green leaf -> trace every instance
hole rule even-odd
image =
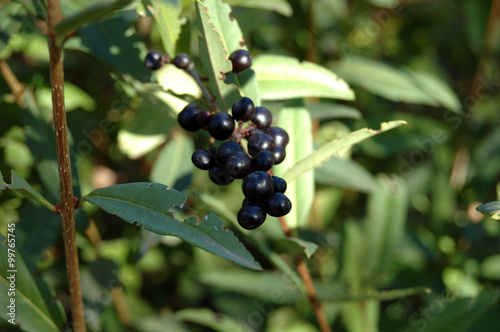
[[[477,211],[492,218],[496,220],[500,220],[500,201],[493,201],[481,205],[477,207],[476,208]]]
[[[245,331],[250,332],[250,330],[244,325],[230,316],[219,313],[213,312],[212,310],[204,308],[199,309],[197,308],[189,308],[180,310],[175,313],[175,317],[180,320],[198,324],[208,327],[216,331],[227,332],[241,331]]]
[[[271,10],[288,17],[292,16],[293,12],[291,5],[285,0],[228,0],[227,3],[233,7],[237,6],[271,11]]]
[[[500,254],[496,254],[488,257],[481,263],[481,277],[489,279],[500,280]]]
[[[348,159],[344,159],[336,157],[332,157],[327,161],[315,170],[315,179],[318,183],[337,186],[357,190],[366,193],[373,192],[377,187],[377,183],[373,175],[355,161]]]
[[[211,91],[220,110],[224,111],[228,111],[236,100],[240,97],[238,90],[234,86],[226,84],[224,81],[225,73],[232,71],[232,65],[228,58],[228,51],[223,43],[221,35],[215,28],[211,15],[216,15],[216,13],[209,13],[208,10],[201,1],[197,0],[196,5],[198,17],[198,28],[201,34],[199,38],[200,56],[205,71],[209,77]]]
[[[350,106],[344,105],[343,104],[317,102],[313,103],[306,103],[305,107],[306,107],[311,114],[312,119],[327,120],[340,118],[357,119],[361,119],[362,115],[360,111]]]
[[[112,186],[95,190],[83,197],[81,201],[87,201],[101,208],[107,212],[116,215],[129,223],[143,225],[146,229],[158,234],[176,236],[195,246],[251,269],[260,270],[260,266],[231,231],[223,228],[223,223],[217,215],[210,213],[199,222],[197,216],[191,216],[181,221],[177,220],[172,210],[177,206],[182,207],[187,199],[186,195],[173,189],[169,190],[165,185],[140,182]]]
[[[54,294],[53,290],[49,290],[47,285],[39,284],[43,288],[40,289],[23,259],[19,250],[15,250],[15,265],[11,268],[9,267],[8,256],[8,251],[9,247],[4,243],[6,239],[0,236],[0,264],[3,268],[0,272],[0,306],[5,309],[0,312],[0,319],[7,321],[13,317],[8,317],[6,307],[11,304],[11,299],[15,299],[15,323],[21,325],[24,331],[31,331],[36,332],[40,331],[57,332],[63,327],[58,325],[55,320],[60,321],[63,317],[61,313],[62,309],[60,303],[55,303],[49,300],[44,299],[43,294],[49,293]],[[52,312],[57,315],[57,320],[52,316]],[[15,285],[13,291],[11,287],[13,281]],[[16,295],[11,296],[10,292],[14,292]],[[15,278],[10,278],[13,274]]]
[[[312,125],[309,112],[305,108],[299,107],[291,107],[281,109],[277,116],[276,126],[282,127],[289,133],[290,141],[286,148],[287,155],[284,161],[280,164],[273,167],[274,174],[281,176],[290,172],[298,161],[303,159],[313,151],[312,134]],[[311,170],[303,172],[295,178],[297,180],[293,182],[287,180],[288,184],[286,195],[292,203],[292,211],[285,217],[290,228],[295,228],[304,225],[309,215],[309,211],[312,205],[314,193],[314,174]]]
[[[164,66],[155,72],[156,77],[158,82],[162,87],[166,91],[170,90],[177,95],[188,95],[192,96],[198,100],[202,95],[201,89],[193,78],[185,70],[179,69],[175,66],[171,64],[165,64]]]
[[[152,169],[150,177],[152,181],[160,183],[169,184],[173,187],[175,183],[183,177],[189,175],[193,171],[194,167],[191,161],[191,157],[194,150],[193,140],[185,135],[176,135],[162,149]]]
[[[185,23],[185,19],[180,19],[180,15],[182,11],[182,1],[174,0],[165,1],[153,0],[151,6],[148,6],[149,11],[151,12],[156,22],[156,25],[165,50],[168,53],[173,57],[176,53],[176,44],[181,32],[181,26]]]
[[[62,20],[60,23],[56,25],[54,29],[57,34],[62,37],[83,26],[90,23],[96,22],[102,19],[106,16],[126,6],[132,2],[131,0],[118,0],[114,1],[106,1],[93,3],[93,4]]]
[[[370,137],[407,123],[403,121],[391,121],[382,123],[380,130],[375,130],[367,128],[360,129],[324,145],[319,148],[299,161],[284,174],[284,178],[289,182],[295,179],[304,173],[319,166],[334,155],[345,149]]]
[[[56,210],[54,205],[50,203],[47,199],[40,194],[33,188],[19,175],[16,172],[12,171],[11,176],[11,185],[4,182],[2,176],[2,183],[0,183],[0,190],[7,189],[11,189],[19,194],[37,202],[44,206],[53,212],[57,211]]]
[[[333,302],[338,302],[361,301],[373,300],[384,301],[390,301],[422,293],[429,294],[433,291],[426,287],[410,287],[412,288],[400,289],[396,289],[380,291],[375,291],[368,294],[354,295],[340,295],[334,298],[326,299],[324,301]]]
[[[354,93],[350,88],[347,83],[340,78],[333,72],[321,66],[307,61],[299,62],[297,59],[285,56],[269,55],[264,55],[255,58],[252,67],[256,74],[262,99],[267,100],[279,100],[300,98],[307,97],[321,97],[348,100],[352,100],[355,98]]]
[[[457,97],[446,84],[433,75],[426,73],[418,73],[407,70],[401,70],[378,61],[359,57],[350,57],[339,62],[334,67],[335,71],[342,77],[351,84],[359,86],[374,94],[378,95],[392,101],[422,104],[434,106],[442,106],[455,112],[460,112],[460,103]]]
[[[288,238],[286,239],[280,239],[277,243],[278,247],[284,249],[288,253],[294,254],[295,253],[299,253],[304,254],[308,259],[315,253],[319,246],[315,243],[309,241],[305,241],[298,238]]]

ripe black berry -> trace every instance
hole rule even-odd
[[[200,126],[197,120],[197,116],[200,111],[203,111],[200,107],[195,104],[188,104],[178,115],[178,119],[177,117],[178,122],[181,126],[183,128],[188,131],[194,132],[200,129]]]
[[[252,119],[253,115],[254,117],[255,107],[253,102],[250,98],[246,97],[242,97],[235,102],[232,107],[232,114],[234,119],[238,121],[241,121],[246,122]]]
[[[285,158],[286,156],[286,152],[284,148],[279,146],[273,150],[274,162],[276,165],[281,163]]]
[[[201,110],[197,115],[196,119],[201,128],[206,129],[210,120],[211,116],[211,114],[209,111]]]
[[[222,112],[218,112],[213,114],[210,119],[208,123],[207,129],[211,136],[218,140],[226,140],[231,136],[234,131],[235,127],[234,119],[228,113]]]
[[[243,192],[246,198],[252,202],[257,203],[261,202],[265,200],[273,193],[274,187],[273,181],[271,177],[265,172],[261,171],[254,171],[248,175],[244,178],[242,186]]]
[[[195,166],[200,169],[204,170],[208,170],[213,166],[214,162],[214,157],[209,151],[200,149],[195,151],[192,155],[192,161]]]
[[[152,50],[147,53],[144,63],[147,69],[152,70],[156,70],[162,67],[163,63],[163,57],[162,53],[156,50]]]
[[[289,137],[286,131],[283,129],[279,127],[270,127],[264,132],[267,134],[273,137],[273,138],[275,142],[275,146],[280,146],[284,148],[286,147],[286,146],[289,142]]]
[[[272,152],[265,150],[264,150],[257,152],[253,157],[251,162],[252,168],[253,170],[257,170],[266,171],[272,168],[275,162],[274,159],[273,153],[270,153]]]
[[[264,150],[273,151],[275,146],[274,140],[273,140],[272,136],[262,133],[257,133],[248,137],[248,152],[249,152],[251,156],[253,156],[258,152]]]
[[[251,56],[250,55],[248,51],[243,49],[240,49],[235,51],[229,56],[229,60],[231,61],[233,69],[232,70],[233,73],[238,73],[242,72],[246,70],[251,66],[252,62]]]
[[[176,55],[172,62],[177,68],[182,69],[188,69],[191,65],[192,67],[192,62],[191,58],[188,54],[184,53],[179,53],[181,54]]]
[[[215,184],[223,186],[229,185],[234,180],[225,170],[218,166],[213,166],[209,171],[209,176],[210,178]]]
[[[265,210],[261,207],[256,205],[247,205],[242,207],[238,213],[237,218],[239,225],[243,228],[249,230],[254,229],[262,225],[266,218],[266,214]]]
[[[278,192],[279,193],[273,193],[269,198],[267,202],[266,211],[269,215],[276,217],[281,217],[289,213],[292,207],[291,201],[283,194]]]
[[[236,179],[240,179],[246,177],[251,170],[251,162],[250,157],[246,154],[242,152],[234,152],[231,156],[227,161],[225,165],[226,172],[232,177]]]
[[[229,158],[236,152],[241,152],[242,150],[240,144],[230,141],[221,144],[217,149],[216,155],[217,161],[224,165]]]
[[[271,125],[272,121],[272,115],[268,109],[264,107],[256,107],[255,110],[254,114],[251,120],[257,128],[262,130],[266,129]]]
[[[274,186],[274,192],[282,193],[286,193],[285,192],[287,188],[287,184],[285,180],[283,178],[275,176],[272,176],[272,178]]]

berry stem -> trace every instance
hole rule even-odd
[[[300,256],[295,256],[298,272],[300,277],[306,286],[306,290],[308,298],[314,310],[321,332],[330,332],[332,331],[326,318],[322,304],[318,299],[317,295],[311,275],[306,263]],[[279,217],[280,224],[286,236],[290,238],[294,236],[286,221],[285,217]]]
[[[203,97],[209,104],[210,110],[213,112],[218,112],[220,111],[216,103],[215,104],[215,99],[203,83],[203,82],[195,68],[192,66],[189,67],[184,70],[190,75],[191,75],[202,91]]]
[[[76,240],[72,180],[68,138],[64,98],[64,75],[63,68],[62,47],[57,41],[57,36],[53,28],[62,20],[62,14],[59,0],[48,0],[47,5],[48,29],[48,39],[50,59],[50,65],[53,111],[57,153],[61,198],[61,213],[64,245],[70,297],[74,331],[79,332],[85,332],[86,328],[80,281],[79,262]]]

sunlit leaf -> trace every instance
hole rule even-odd
[[[180,16],[182,9],[182,1],[177,0],[167,1],[154,0],[150,2],[152,5],[148,7],[150,11],[155,19],[157,28],[165,50],[172,57],[174,57],[176,53],[176,44],[181,32],[181,27],[185,20],[180,18]]]
[[[276,11],[276,12],[288,17],[292,15],[293,10],[290,4],[285,0],[228,0],[227,3],[232,6],[239,7],[243,7],[259,9]]]
[[[248,328],[230,316],[219,313],[214,312],[207,308],[188,308],[180,310],[175,313],[175,317],[183,321],[194,323],[204,326],[208,327],[216,331],[227,332],[241,331],[245,331],[250,332]]]

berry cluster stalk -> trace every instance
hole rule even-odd
[[[308,298],[314,310],[321,332],[330,332],[332,331],[326,318],[323,307],[320,301],[318,300],[317,295],[312,279],[310,272],[305,261],[297,256],[296,258],[297,270],[300,277],[305,284]],[[293,235],[286,221],[285,217],[279,217],[280,224],[286,236],[290,238],[294,236]]]
[[[79,264],[76,241],[71,168],[70,160],[64,97],[64,79],[62,49],[61,45],[58,45],[57,38],[54,28],[62,19],[62,15],[59,0],[47,0],[48,12],[48,38],[50,58],[50,64],[53,110],[53,114],[55,131],[61,195],[61,207],[60,212],[62,220],[63,234],[69,288],[74,331],[79,332],[85,332],[86,330],[80,281]]]

